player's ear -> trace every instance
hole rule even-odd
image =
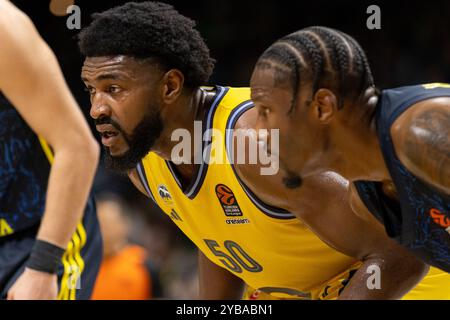
[[[314,117],[321,122],[325,124],[330,122],[336,111],[337,113],[337,99],[333,92],[327,89],[322,88],[317,90],[314,96],[312,103]]]
[[[162,79],[163,89],[163,100],[165,104],[170,104],[177,100],[182,91],[184,83],[184,75],[180,70],[176,69],[171,69],[165,73]]]

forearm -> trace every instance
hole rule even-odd
[[[73,146],[68,141],[67,146],[60,148],[56,148],[54,158],[51,169],[47,190],[46,207],[37,238],[51,243],[65,249],[82,217],[98,163],[99,149],[95,141],[90,139],[83,139],[84,143],[79,143]]]
[[[339,297],[338,300],[387,300],[400,299],[420,282],[429,270],[427,266],[412,256],[406,258],[402,256],[395,257],[392,253],[387,255],[373,255],[363,260],[363,264],[354,275]]]
[[[237,300],[242,299],[244,287],[244,284],[242,280],[223,268],[216,265],[212,262],[199,251],[199,299],[220,300]]]

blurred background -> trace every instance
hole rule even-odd
[[[429,82],[450,82],[450,0],[411,1],[362,1],[338,0],[290,1],[274,0],[254,1],[232,0],[163,1],[173,4],[179,12],[195,20],[198,29],[205,39],[217,64],[209,84],[236,86],[247,86],[254,65],[259,55],[278,38],[307,26],[320,25],[336,28],[352,35],[366,51],[378,87],[385,88]],[[152,298],[191,299],[196,297],[198,288],[196,271],[197,257],[193,245],[152,202],[137,191],[126,178],[110,174],[100,167],[94,187],[98,200],[99,216],[105,240],[105,258],[93,299],[147,299]],[[88,118],[89,100],[79,76],[83,60],[78,51],[76,37],[79,30],[69,30],[66,26],[67,16],[57,16],[57,3],[64,8],[73,3],[81,8],[81,28],[89,24],[91,14],[122,4],[128,1],[34,0],[11,0],[22,10],[30,16],[42,36],[55,52],[70,88]],[[366,28],[367,6],[375,4],[381,8],[381,30],[370,30]]]

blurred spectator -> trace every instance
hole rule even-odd
[[[165,290],[166,295],[172,299],[179,299],[183,300],[198,299],[199,291],[198,262],[197,249],[192,248],[189,250],[181,248],[173,251],[169,261],[167,262],[167,266],[164,270],[161,275],[162,280],[166,282]]]
[[[101,195],[97,200],[98,216],[103,237],[104,245],[104,256],[95,287],[92,296],[92,300],[143,300],[152,298],[154,285],[159,282],[157,273],[152,270],[146,250],[143,247],[129,243],[128,238],[131,225],[131,221],[126,214],[126,207],[122,201],[116,196],[110,195]]]

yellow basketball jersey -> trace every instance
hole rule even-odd
[[[450,300],[450,275],[442,270],[432,267],[431,267],[429,272],[426,276],[420,283],[404,296],[403,295],[402,300]],[[279,298],[272,296],[274,295],[267,294],[259,290],[247,286],[243,296],[243,300],[278,300]]]
[[[232,136],[232,128],[241,114],[252,107],[249,88],[227,88],[217,86],[216,96],[203,124],[203,130],[214,129],[222,135],[205,135],[211,143],[204,143],[204,153],[208,156],[220,154],[224,155],[225,164],[202,163],[191,184],[184,191],[172,162],[166,161],[153,153],[149,153],[137,167],[139,177],[147,192],[156,203],[211,261],[235,274],[251,287],[279,298],[324,299],[335,299],[362,262],[338,252],[323,242],[299,220],[287,211],[269,206],[261,202],[237,177],[226,155]]]
[[[324,243],[299,220],[286,211],[268,206],[260,202],[238,179],[231,164],[202,164],[192,183],[187,189],[183,190],[172,164],[153,153],[149,153],[137,167],[141,181],[149,194],[158,205],[210,260],[233,273],[254,288],[258,288],[275,296],[314,299],[335,296],[359,262],[334,250]],[[216,151],[226,154],[225,135],[227,124],[229,128],[240,114],[251,106],[249,88],[231,88],[217,87],[216,98],[208,113],[204,122],[204,130],[215,128],[223,134],[223,139],[217,139],[213,136]]]

